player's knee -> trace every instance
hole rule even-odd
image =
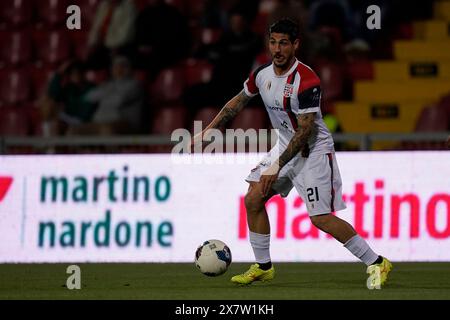
[[[314,216],[310,217],[312,224],[321,230],[325,231],[328,230],[328,227],[330,223],[330,215],[328,214],[324,215],[322,215]]]
[[[246,195],[244,199],[246,209],[248,213],[253,213],[258,212],[262,209],[264,205],[264,201],[261,195],[256,192],[252,191],[251,191],[246,194]]]

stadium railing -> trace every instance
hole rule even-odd
[[[8,154],[25,153],[36,154],[67,153],[64,151],[58,152],[57,148],[70,148],[69,153],[77,153],[77,147],[83,152],[83,148],[97,147],[106,148],[106,153],[115,153],[119,148],[136,147],[150,147],[150,149],[142,149],[144,153],[165,152],[170,152],[172,146],[178,143],[178,141],[171,141],[171,137],[167,135],[139,135],[135,136],[124,136],[102,137],[98,136],[48,137],[24,137],[0,136],[0,154],[4,155]],[[445,143],[450,135],[450,132],[434,132],[432,133],[411,133],[407,134],[399,133],[373,133],[369,134],[359,133],[334,133],[333,137],[336,144],[345,144],[349,143],[358,146],[350,149],[350,150],[369,151],[373,150],[374,143],[379,142],[399,143],[406,142],[414,143],[425,142],[437,143],[439,149],[444,149]],[[247,151],[249,145],[259,143],[254,139],[247,139]],[[126,153],[126,150],[120,149],[121,153]],[[92,149],[94,154],[99,149]],[[158,149],[157,147],[167,147],[164,149]],[[390,150],[399,150],[397,147]],[[349,150],[348,148],[343,148],[343,150]],[[151,147],[156,147],[152,151]],[[16,152],[13,150],[23,150]]]

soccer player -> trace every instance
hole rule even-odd
[[[245,273],[232,277],[231,281],[238,284],[250,284],[255,281],[268,281],[275,277],[275,269],[271,262],[270,250],[270,225],[265,206],[266,202],[277,193],[285,198],[294,186],[306,205],[310,218],[314,226],[331,235],[355,256],[368,266],[367,271],[370,281],[374,286],[384,284],[392,267],[390,261],[374,252],[363,238],[357,234],[352,226],[331,213],[347,208],[342,199],[342,185],[338,165],[336,160],[332,136],[323,121],[320,107],[321,93],[320,80],[313,70],[296,59],[295,53],[299,46],[298,25],[289,19],[281,19],[269,27],[269,46],[272,62],[255,69],[244,83],[244,89],[236,96],[229,101],[203,132],[193,138],[192,145],[197,143],[208,134],[208,129],[218,128],[237,115],[253,96],[260,94],[273,126],[278,132],[279,137],[276,145],[251,173],[245,179],[250,184],[245,199],[250,238],[256,261]]]

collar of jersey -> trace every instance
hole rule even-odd
[[[289,76],[297,67],[299,63],[298,59],[295,58],[295,61],[293,65],[285,74],[281,75],[277,75],[274,70],[274,66],[272,63],[272,69],[275,77],[278,78],[284,78]]]

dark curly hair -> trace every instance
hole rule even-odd
[[[299,28],[298,24],[291,19],[289,18],[283,18],[273,23],[269,28],[269,34],[274,33],[279,33],[286,34],[289,36],[289,40],[293,43],[299,36]]]

